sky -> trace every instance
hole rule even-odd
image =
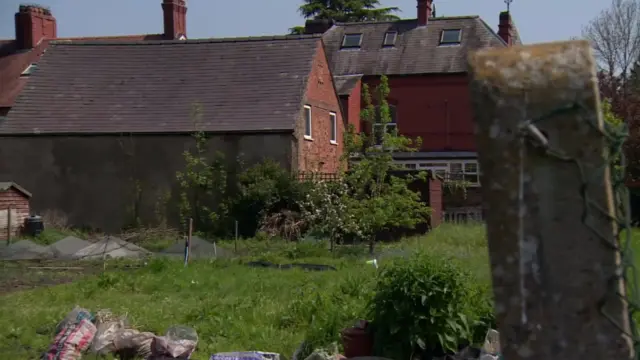
[[[296,10],[303,0],[252,0],[232,1],[208,0],[188,0],[187,25],[187,38],[236,37],[285,34],[290,27],[304,24],[304,20]],[[63,37],[129,35],[163,32],[161,0],[38,0],[38,4],[49,7],[57,20],[58,36]],[[610,0],[514,0],[511,5],[512,16],[524,44],[562,40],[580,35],[582,27],[610,4]],[[434,0],[438,16],[478,15],[497,31],[498,14],[507,8],[503,0]],[[0,0],[0,39],[15,39],[14,14],[22,1],[16,0]],[[399,15],[404,18],[416,18],[416,0],[382,0],[382,5],[399,7],[402,11]]]

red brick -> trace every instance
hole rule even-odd
[[[397,105],[397,122],[399,131],[405,136],[422,138],[422,151],[476,151],[473,121],[473,116],[468,88],[468,78],[466,74],[451,74],[453,75],[389,76],[389,84],[390,88],[389,103]],[[367,78],[365,81],[373,91],[379,82],[379,78]]]
[[[296,131],[296,136],[299,140],[298,171],[316,171],[326,173],[336,173],[340,168],[343,149],[343,136],[345,128],[339,100],[334,88],[333,79],[323,45],[320,42],[315,56],[311,73],[307,83],[305,98],[305,104],[311,106],[312,122],[312,140],[304,139],[304,119],[301,113],[300,125]],[[337,144],[330,143],[330,115],[331,111],[337,115]]]

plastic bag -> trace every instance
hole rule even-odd
[[[118,354],[123,358],[142,358],[146,359],[152,355],[152,343],[155,336],[153,333],[147,332],[142,332],[132,329],[124,329],[118,331],[115,335],[113,342],[115,349],[114,353]]]
[[[96,317],[96,322],[97,332],[91,347],[91,351],[97,354],[104,355],[115,352],[116,349],[114,343],[114,339],[119,331],[127,328],[127,320],[125,316],[119,317],[114,316],[109,309],[98,310]]]
[[[97,329],[90,319],[85,318],[78,320],[71,320],[62,325],[48,351],[43,355],[42,360],[79,360],[82,356],[82,352],[88,350],[94,337]]]
[[[152,354],[149,360],[182,359],[190,359],[192,353],[194,352],[198,342],[198,336],[195,329],[183,326],[174,326],[169,329],[164,337],[157,336],[152,339],[151,350]]]

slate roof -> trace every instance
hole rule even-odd
[[[334,76],[333,78],[336,89],[338,95],[349,95],[358,82],[362,77],[362,75],[342,75],[340,76]]]
[[[307,80],[317,48],[322,43],[321,36],[291,36],[173,41],[123,42],[52,42],[6,119],[0,126],[0,134],[145,133],[162,133],[191,132],[196,129],[215,132],[246,131],[292,130],[301,108]],[[199,123],[195,124],[190,114],[197,104],[201,113]]]
[[[20,77],[21,73],[31,64],[37,62],[40,57],[46,50],[49,44],[49,40],[44,40],[32,49],[21,50],[16,48],[16,40],[0,40],[0,107],[11,107],[28,79],[27,77]],[[101,37],[67,38],[60,38],[55,40],[64,40],[83,41],[92,40],[110,42],[114,41],[161,40],[163,35],[159,34],[152,34],[150,35],[141,35]]]
[[[478,16],[467,16],[465,17],[441,17],[431,18],[426,26],[418,26],[416,19],[392,21],[388,22],[340,23],[335,25],[324,34],[324,39],[334,75],[360,74],[369,75],[395,75],[466,72],[466,57],[469,50],[495,46],[506,46],[503,40]],[[441,34],[444,29],[462,29],[461,45],[449,46],[439,46]],[[360,49],[340,49],[344,35],[351,33],[363,33],[362,41]],[[398,36],[394,47],[383,47],[383,39],[387,31],[398,31]]]

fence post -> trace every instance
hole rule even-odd
[[[12,226],[12,222],[13,220],[11,215],[12,211],[12,207],[13,206],[9,205],[7,211],[7,244],[11,244],[12,236],[12,230],[13,232]]]
[[[504,358],[510,360],[527,359],[564,360],[591,359],[630,359],[634,357],[630,336],[630,326],[624,284],[618,273],[621,268],[620,251],[611,245],[616,243],[615,211],[607,157],[607,142],[602,131],[603,125],[593,57],[588,42],[577,41],[498,49],[481,50],[470,55],[471,91],[476,116],[479,159],[482,170],[482,194],[487,210],[487,226],[496,312]]]

